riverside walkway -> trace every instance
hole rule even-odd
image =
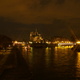
[[[16,47],[13,47],[11,51],[8,55],[6,54],[4,55],[6,56],[1,59],[2,61],[0,64],[0,80],[31,80],[31,73],[27,64],[23,57],[20,49]],[[3,62],[4,62],[4,63],[3,64]]]

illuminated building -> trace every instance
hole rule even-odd
[[[39,43],[44,42],[43,38],[42,38],[41,34],[38,33],[37,30],[35,32],[31,32],[30,35],[30,41],[35,43]]]

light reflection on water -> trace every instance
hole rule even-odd
[[[76,68],[77,66],[76,76],[79,77],[80,77],[80,52],[77,52],[77,61]]]
[[[68,48],[61,48],[55,47],[57,48],[35,48],[33,49],[32,47],[31,51],[24,51],[24,54],[27,62],[33,74],[33,79],[38,80],[42,80],[44,79],[51,80],[55,78],[55,79],[57,78],[61,78],[61,80],[71,80],[73,79],[78,80],[78,79],[80,76],[80,54],[79,52],[77,53],[70,50],[72,49]]]

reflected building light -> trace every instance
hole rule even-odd
[[[77,69],[80,69],[80,52],[77,52],[78,56],[77,54],[77,64],[76,65]],[[79,77],[80,77],[79,73],[80,75],[80,72],[78,70],[76,74],[78,78]]]
[[[77,68],[80,69],[80,52],[77,52],[78,56],[77,54]]]

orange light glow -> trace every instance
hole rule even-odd
[[[75,42],[78,44],[80,44],[80,41]]]

